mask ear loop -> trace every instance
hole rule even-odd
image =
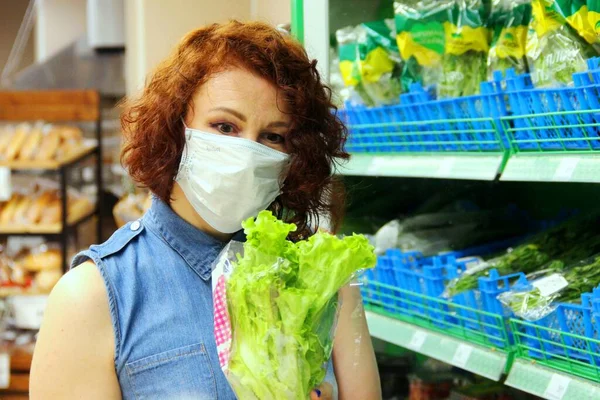
[[[191,137],[190,128],[186,124],[183,117],[180,117],[181,121],[185,129],[184,132],[184,136],[186,140],[182,153],[180,162],[179,167],[177,172],[173,178],[174,181],[177,181],[181,174],[187,163],[188,155],[188,144],[187,144]]]

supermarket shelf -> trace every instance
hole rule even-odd
[[[372,312],[367,311],[366,315],[371,335],[377,338],[409,349],[488,378],[498,382],[504,372],[509,356],[503,352],[475,345],[466,341],[451,337]]]
[[[4,225],[0,225],[0,235],[18,236],[19,235],[59,235],[62,231],[62,223],[54,223],[52,224],[45,224],[25,225],[21,226],[17,224],[12,224],[8,226]],[[77,215],[69,216],[68,221],[68,228],[73,228],[93,217],[96,213],[95,207]]]
[[[77,163],[88,157],[96,152],[97,147],[94,140],[90,141],[86,140],[86,144],[76,151],[73,152],[66,157],[59,160],[22,160],[0,161],[0,167],[4,167],[16,170],[57,170],[64,166],[69,166]]]
[[[503,153],[446,154],[429,153],[421,155],[408,154],[388,155],[353,154],[350,161],[340,168],[339,173],[343,175],[366,176],[412,177],[451,179],[465,179],[490,181],[496,178],[501,168],[505,157]],[[597,178],[600,179],[600,173]]]
[[[600,154],[580,154],[576,153],[572,154],[527,154],[521,153],[510,157],[501,177],[501,180],[508,181],[528,181],[551,182],[581,182],[600,183]]]
[[[534,362],[520,359],[516,359],[513,364],[505,384],[523,391],[551,400],[591,400],[600,398],[600,383],[596,383],[591,381],[538,365]]]

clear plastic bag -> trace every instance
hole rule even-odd
[[[259,214],[257,220],[248,220],[244,224],[247,239],[246,243],[230,242],[216,260],[212,277],[216,343],[221,367],[238,398],[267,400],[272,399],[308,399],[311,391],[322,383],[326,375],[328,361],[331,356],[339,306],[338,293],[361,269],[374,267],[375,261],[373,248],[364,237],[357,235],[341,239],[320,231],[307,240],[293,243],[285,239],[296,227],[277,220],[267,211]]]
[[[600,283],[600,254],[564,268],[564,263],[560,261],[552,261],[544,270],[528,275],[528,283],[524,285],[515,285],[510,290],[497,296],[501,303],[519,317],[531,321],[539,320],[554,311],[560,302],[565,303],[579,302],[582,294],[590,292]]]
[[[491,7],[491,12],[489,24],[493,33],[491,46],[488,56],[488,79],[492,80],[494,71],[505,71],[512,67],[518,75],[528,72],[526,56],[526,51],[528,27],[531,19],[532,9],[530,0],[492,0]]]

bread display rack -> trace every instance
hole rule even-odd
[[[100,211],[102,188],[102,158],[100,96],[95,90],[80,90],[54,91],[0,91],[0,123],[18,124],[25,122],[41,121],[54,124],[84,123],[93,125],[95,139],[81,139],[63,152],[57,152],[55,156],[23,157],[16,158],[6,157],[0,161],[0,166],[23,173],[49,172],[58,175],[58,198],[60,206],[60,219],[55,222],[30,225],[12,224],[0,224],[0,237],[15,236],[42,236],[60,243],[62,258],[62,267],[65,272],[68,268],[67,250],[70,238],[76,234],[78,226],[97,216],[96,233],[96,242],[102,242],[102,216]],[[69,202],[69,171],[92,158],[95,157],[95,172],[96,200],[95,204],[80,205],[74,208]],[[52,140],[49,133],[44,136],[51,143],[47,144],[38,138],[37,143],[39,153],[47,152],[47,146],[55,145],[58,139]],[[13,136],[10,140],[8,146],[13,145],[19,140],[25,149],[27,141],[21,137],[17,139]],[[63,134],[68,137],[68,127],[63,127]]]

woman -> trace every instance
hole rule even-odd
[[[335,230],[343,209],[342,192],[332,177],[334,159],[349,156],[342,150],[346,129],[331,112],[330,91],[322,83],[315,67],[299,44],[265,24],[231,22],[195,30],[185,37],[172,56],[158,67],[140,99],[129,105],[121,120],[126,140],[122,161],[138,184],[148,187],[154,195],[153,206],[143,218],[118,230],[108,241],[80,254],[72,264],[77,267],[64,276],[51,295],[36,348],[31,375],[31,399],[235,399],[220,367],[213,332],[213,311],[210,277],[212,263],[225,244],[240,230],[241,221],[267,208],[298,227],[294,240],[308,235],[318,224],[318,215],[326,216]],[[325,383],[311,394],[311,398],[333,398],[366,400],[380,398],[379,380],[373,350],[357,290],[350,287],[342,291],[343,302],[334,345],[333,366]]]

